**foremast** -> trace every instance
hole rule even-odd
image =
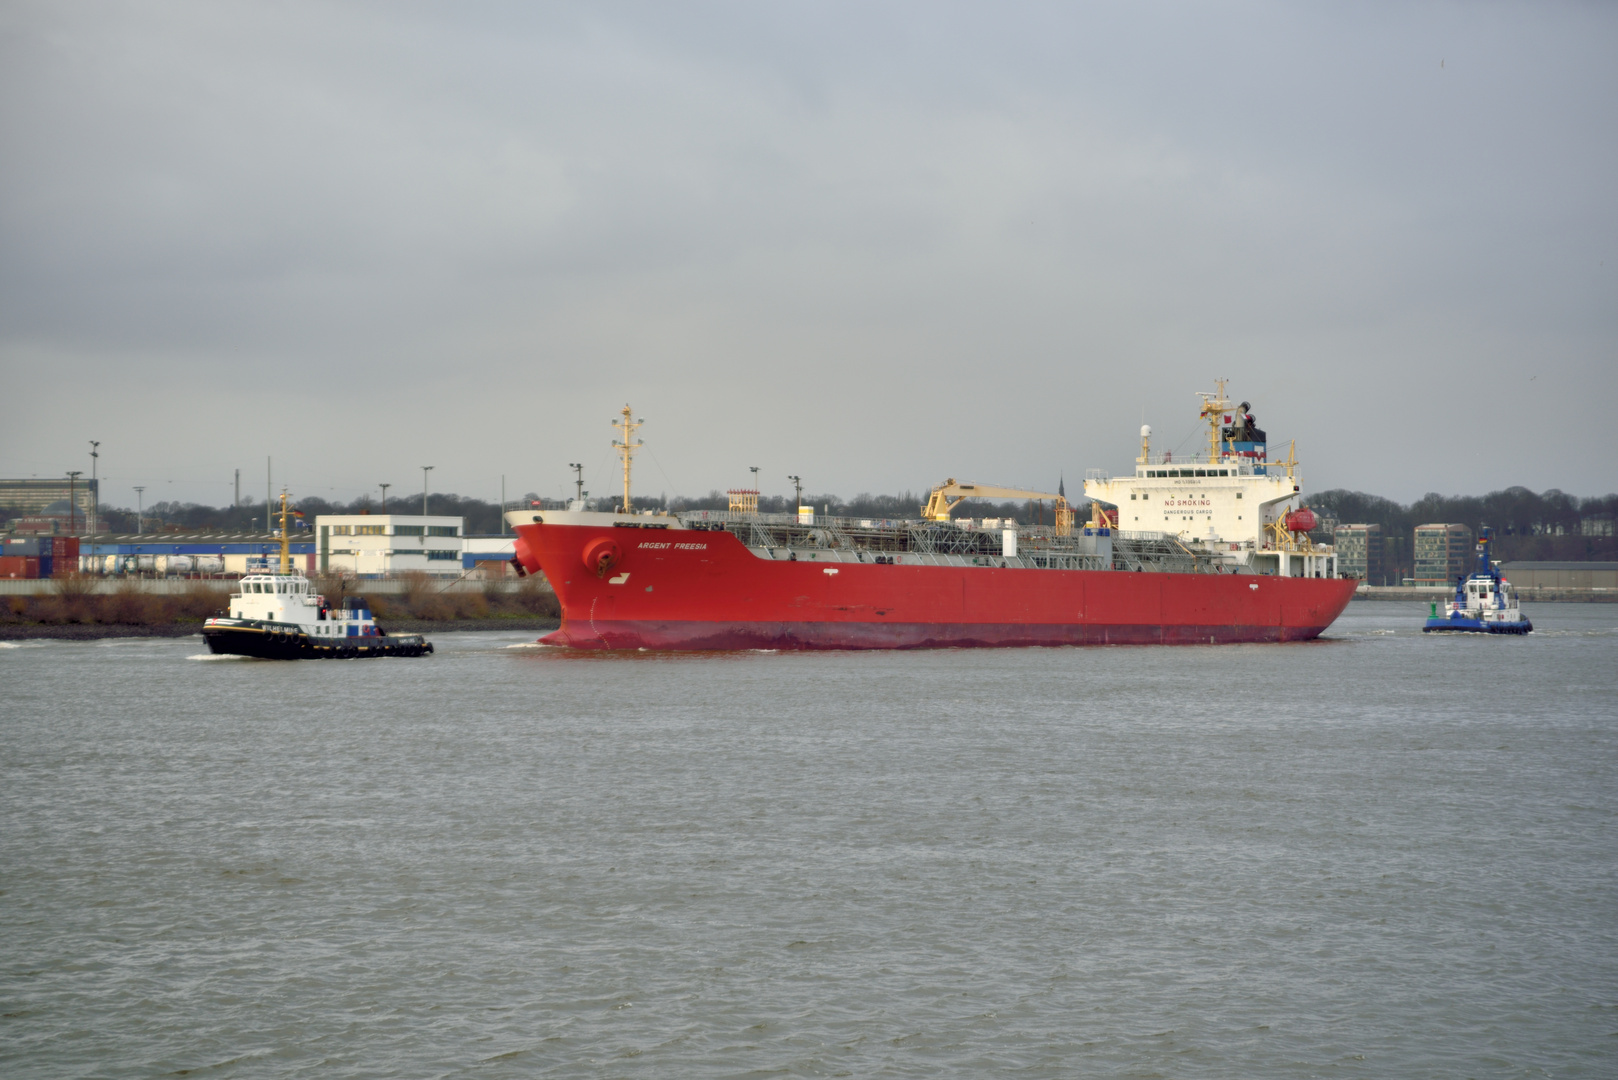
[[[620,432],[620,438],[614,440],[613,446],[619,453],[622,459],[623,485],[623,497],[621,512],[627,514],[634,513],[631,495],[631,470],[633,454],[644,445],[643,441],[634,438],[635,433],[645,421],[632,418],[632,409],[627,403],[621,411],[621,419],[613,422],[613,427]]]

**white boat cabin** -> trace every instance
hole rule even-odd
[[[230,595],[229,618],[293,625],[312,636],[325,637],[349,637],[376,636],[378,632],[370,612],[361,598],[349,598],[338,608],[329,608],[324,596],[314,593],[312,584],[300,574],[261,573],[241,578],[240,591]]]

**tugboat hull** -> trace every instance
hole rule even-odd
[[[1525,635],[1533,631],[1532,622],[1526,619],[1518,621],[1485,621],[1463,617],[1461,618],[1430,618],[1423,628],[1423,633],[1444,632]]]
[[[374,636],[321,639],[312,637],[293,626],[279,626],[243,620],[213,620],[203,628],[203,635],[211,653],[277,660],[320,659],[351,659],[385,657],[415,657],[432,654],[434,650],[432,644],[419,635]]]

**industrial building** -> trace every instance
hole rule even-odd
[[[4,511],[6,517],[31,517],[47,521],[58,516],[64,519],[58,531],[65,533],[76,531],[70,521],[81,527],[87,526],[93,509],[98,503],[99,481],[82,477],[72,479],[65,477],[59,478],[0,479],[0,511]]]
[[[1418,586],[1451,584],[1471,571],[1474,554],[1474,535],[1470,527],[1463,524],[1436,523],[1417,526],[1414,531],[1413,556],[1413,583]]]
[[[315,519],[316,569],[322,573],[345,573],[358,577],[384,576],[414,571],[433,575],[456,577],[462,573],[462,517],[381,514],[353,515],[320,515]]]
[[[1383,538],[1381,524],[1338,524],[1333,531],[1333,543],[1336,553],[1338,573],[1343,577],[1356,578],[1371,585],[1386,585],[1383,563]]]
[[[1501,564],[1502,573],[1519,591],[1534,589],[1585,589],[1595,591],[1618,591],[1618,562],[1548,561],[1513,561]]]
[[[280,537],[278,533],[199,533],[105,535],[81,540],[79,565],[83,572],[99,574],[243,574],[272,567],[280,557]],[[290,540],[289,547],[295,569],[308,573],[315,571],[315,544],[307,531],[300,531]]]
[[[515,537],[508,535],[466,536],[463,541],[461,560],[462,571],[470,576],[500,578],[515,575],[512,562],[515,558]]]

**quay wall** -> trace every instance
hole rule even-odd
[[[542,575],[532,575],[527,579],[477,579],[455,580],[441,584],[433,580],[424,585],[404,578],[347,579],[347,595],[403,595],[415,592],[455,594],[512,595],[522,592],[528,580],[543,593],[553,591]],[[203,578],[118,576],[102,578],[78,579],[68,588],[80,595],[114,595],[122,593],[137,593],[149,595],[185,595],[199,589],[236,590],[238,578]],[[64,592],[62,579],[0,579],[0,596],[28,596],[57,595]]]
[[[1609,602],[1618,603],[1618,589],[1581,588],[1517,587],[1517,594],[1523,602]],[[1442,600],[1454,595],[1454,586],[1362,586],[1355,591],[1355,600],[1425,601],[1435,599]]]

